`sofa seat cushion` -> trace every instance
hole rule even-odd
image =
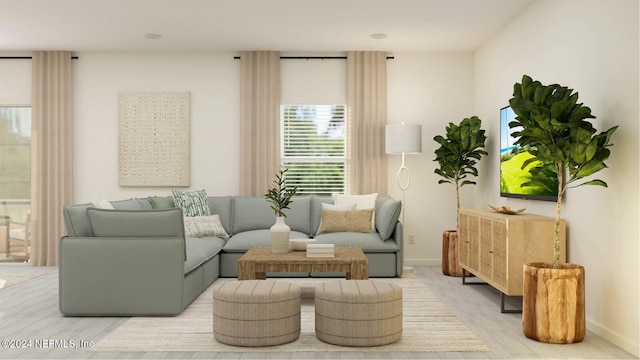
[[[205,237],[201,238],[186,238],[187,258],[184,265],[184,274],[187,274],[195,269],[219,253],[222,249],[225,243],[225,240],[217,237]]]
[[[318,244],[333,244],[336,246],[354,246],[362,248],[364,252],[394,252],[400,250],[400,248],[394,240],[383,241],[378,233],[369,233],[371,234],[352,232],[339,232],[337,233],[330,233],[320,234],[315,237]]]
[[[225,245],[226,241],[222,238],[210,236],[210,237],[193,238],[189,237],[186,238],[186,242],[187,252],[191,251],[199,253],[205,255],[206,258],[209,259],[219,253]]]
[[[203,254],[195,252],[196,251],[188,251],[187,254],[187,259],[184,263],[184,275],[188,274],[199,267],[205,262],[206,262],[206,258]]]
[[[271,247],[271,239],[270,230],[266,229],[259,230],[245,231],[234,235],[229,239],[224,247],[224,252],[245,252],[252,247]],[[308,238],[308,235],[304,233],[296,231],[291,231],[290,236],[291,239],[298,238]]]

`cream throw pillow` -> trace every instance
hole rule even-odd
[[[322,218],[320,227],[317,233],[346,232],[351,232],[372,233],[371,220],[373,216],[374,208],[359,210],[331,210],[324,208],[322,211]]]
[[[206,236],[215,236],[227,240],[229,236],[220,221],[219,215],[215,214],[210,216],[184,217],[185,233],[186,237],[198,238]]]
[[[355,203],[342,205],[338,205],[332,204],[322,203],[321,205],[321,209],[336,210],[355,210],[356,205]],[[322,218],[321,216],[320,224],[316,233],[318,235],[319,231],[322,227]]]

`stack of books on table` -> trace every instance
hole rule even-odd
[[[331,258],[335,257],[334,248],[334,244],[308,244],[306,248],[306,257],[321,258]]]

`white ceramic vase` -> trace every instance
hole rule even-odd
[[[285,222],[283,217],[279,216],[276,220],[276,222],[270,229],[272,253],[288,253],[289,249],[290,228]]]

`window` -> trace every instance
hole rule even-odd
[[[281,105],[281,111],[282,131],[281,160],[284,166],[288,168],[287,177],[288,184],[298,187],[298,195],[304,196],[309,195],[326,196],[335,193],[344,193],[346,185],[346,146],[345,105]]]
[[[30,179],[31,135],[31,107],[0,106],[0,216],[9,216],[14,219],[23,219],[30,207]]]

